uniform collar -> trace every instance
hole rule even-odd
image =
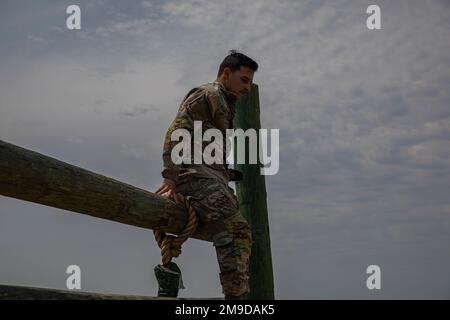
[[[232,92],[227,90],[223,84],[218,81],[214,81],[214,84],[217,85],[224,94],[228,101],[228,102],[232,102],[230,103],[235,104],[237,100],[237,99],[236,95]]]

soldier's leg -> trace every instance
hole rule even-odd
[[[191,203],[213,239],[213,244],[216,249],[217,257],[220,269],[220,279],[226,299],[237,299],[242,297],[249,289],[249,258],[251,253],[252,239],[250,227],[247,222],[239,212],[238,203],[232,189],[227,184],[215,179],[189,179],[188,183],[178,186],[176,191],[191,196]]]
[[[220,269],[220,279],[225,297],[227,299],[241,299],[249,290],[249,261],[251,252],[252,240],[251,230],[247,222],[238,211],[234,216],[229,217],[224,220],[225,231],[216,234],[213,238],[213,242],[215,247]]]

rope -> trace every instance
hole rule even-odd
[[[184,228],[178,236],[169,235],[162,231],[154,230],[153,232],[156,240],[161,251],[162,260],[163,266],[171,262],[172,258],[177,257],[181,254],[181,247],[184,242],[194,233],[196,229],[198,224],[198,220],[195,209],[191,206],[187,198],[186,198],[180,194],[175,195],[184,205],[188,212],[188,219],[187,223]]]

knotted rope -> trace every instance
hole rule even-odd
[[[170,263],[173,257],[178,257],[181,253],[181,247],[184,242],[194,233],[196,229],[198,224],[198,220],[195,209],[192,207],[187,198],[186,198],[180,194],[175,195],[182,203],[188,211],[188,219],[187,223],[184,228],[178,236],[169,235],[162,231],[154,230],[153,232],[158,245],[161,250],[162,260],[163,265]]]

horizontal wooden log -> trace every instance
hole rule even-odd
[[[187,220],[187,214],[184,207],[153,193],[87,170],[0,140],[0,194],[6,196],[41,204],[66,210],[139,227],[159,230],[176,234],[182,230]],[[212,241],[207,235],[202,224],[199,224],[197,231],[192,237],[203,240]]]
[[[140,296],[136,295],[126,295],[110,294],[86,292],[75,290],[70,291],[50,288],[43,288],[22,286],[4,285],[0,285],[0,300],[223,300],[223,298],[213,297],[215,298],[183,298]]]
[[[105,294],[99,293],[93,293],[77,291],[72,291],[55,289],[30,287],[20,286],[0,285],[0,300],[159,300],[162,298],[153,297],[126,295]]]

